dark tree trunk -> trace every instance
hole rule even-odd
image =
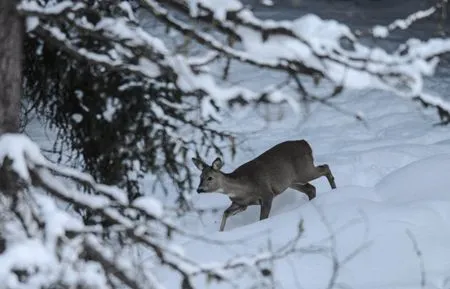
[[[0,0],[0,134],[7,132],[18,132],[20,124],[20,102],[22,91],[22,62],[23,40],[23,22],[22,18],[18,13],[16,9],[18,1],[14,0]]]

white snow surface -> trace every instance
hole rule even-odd
[[[312,114],[304,119],[293,115],[288,107],[273,107],[266,111],[271,116],[284,112],[284,118],[279,122],[265,123],[258,114],[265,112],[252,109],[235,111],[231,120],[226,118],[221,128],[239,132],[242,143],[235,159],[225,157],[224,171],[228,172],[279,142],[291,139],[307,139],[312,146],[316,164],[328,163],[336,179],[338,189],[332,190],[324,177],[311,182],[317,189],[317,198],[310,202],[302,193],[289,189],[283,194],[275,198],[270,217],[258,222],[259,206],[251,206],[245,211],[229,218],[224,232],[218,232],[221,214],[230,203],[227,197],[219,194],[193,194],[191,201],[198,208],[220,208],[219,213],[211,213],[199,218],[198,213],[182,218],[185,229],[190,228],[226,245],[210,244],[200,241],[179,240],[187,257],[208,264],[214,264],[248,254],[262,254],[270,242],[273,249],[281,247],[295,236],[300,220],[304,221],[305,230],[298,244],[305,249],[315,246],[333,249],[331,234],[335,236],[334,251],[341,264],[335,282],[335,289],[340,285],[350,288],[422,288],[422,278],[425,288],[450,288],[450,177],[450,132],[448,127],[432,126],[436,119],[432,110],[421,111],[416,104],[396,98],[391,94],[372,91],[363,93],[346,92],[335,101],[337,105],[364,115],[367,125],[324,106],[311,105]],[[326,288],[332,275],[333,260],[328,254],[302,252],[274,262],[274,281],[277,288]],[[196,281],[197,288],[229,288],[229,285],[210,282],[200,276]],[[166,271],[160,278],[168,288],[176,288],[181,281]],[[248,273],[234,279],[244,289],[256,280]],[[204,159],[209,163],[216,157],[211,155]]]

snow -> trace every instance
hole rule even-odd
[[[151,216],[155,216],[153,217],[158,218],[162,217],[163,212],[163,208],[160,202],[153,197],[144,196],[138,198],[133,201],[133,205],[137,208],[141,209],[145,212]]]
[[[132,20],[137,21],[137,19],[136,19],[132,8],[129,2],[125,1],[123,1],[119,3],[118,6],[120,8],[125,12],[127,13],[128,18],[130,18]]]
[[[229,218],[224,232],[218,232],[221,214],[230,203],[227,197],[217,194],[194,194],[191,199],[196,208],[221,208],[218,213],[209,213],[199,221],[197,214],[185,216],[181,221],[186,228],[191,228],[222,244],[199,241],[180,241],[187,256],[210,267],[223,262],[252,262],[253,258],[263,258],[270,242],[274,251],[296,236],[299,222],[303,220],[304,232],[297,246],[304,250],[286,258],[274,261],[274,278],[278,288],[326,288],[332,275],[333,253],[341,264],[335,283],[351,288],[382,288],[399,289],[420,288],[423,277],[426,288],[448,288],[450,267],[450,228],[450,180],[447,175],[450,170],[450,132],[447,127],[437,127],[432,125],[436,118],[429,112],[421,113],[414,104],[393,98],[391,94],[374,91],[362,93],[349,91],[340,96],[335,103],[364,115],[366,125],[329,108],[315,104],[310,109],[315,112],[303,120],[287,113],[281,122],[264,123],[254,110],[233,114],[233,118],[226,118],[220,128],[243,133],[236,141],[242,141],[235,159],[225,158],[225,171],[229,171],[282,140],[305,138],[311,143],[317,164],[328,163],[335,177],[338,189],[332,191],[324,177],[311,182],[317,187],[317,197],[309,203],[303,194],[289,189],[275,199],[270,217],[258,222],[259,206],[251,206],[245,211]],[[255,282],[265,282],[248,272],[232,279],[244,288]],[[229,284],[210,283],[200,276],[194,283],[200,288],[232,288]],[[167,288],[175,287],[179,280],[166,271],[162,280]],[[281,110],[290,111],[286,106]]]
[[[0,136],[0,165],[2,165],[6,157],[13,161],[12,164],[12,168],[22,179],[26,181],[30,181],[30,178],[28,170],[28,159],[32,160],[36,165],[44,164],[46,161],[40,152],[40,148],[26,136],[22,135],[11,134],[7,133]]]
[[[26,20],[26,32],[29,32],[35,29],[39,24],[39,18],[37,17],[28,17]]]
[[[386,38],[389,34],[389,32],[395,29],[400,29],[405,30],[415,22],[418,20],[428,17],[435,13],[437,11],[436,7],[432,7],[425,10],[420,10],[410,15],[404,19],[398,19],[393,22],[387,26],[377,25],[373,27],[372,32],[373,36],[380,38]]]
[[[214,18],[221,21],[225,20],[227,12],[231,12],[240,10],[243,6],[241,2],[236,0],[229,0],[225,1],[219,0],[188,0],[190,10],[192,17],[196,17],[198,14],[198,6],[209,9],[209,10],[214,11]]]
[[[4,253],[0,255],[0,279],[3,288],[17,288],[19,282],[16,275],[9,272],[12,269],[19,270],[23,270],[26,272],[41,271],[35,278],[29,278],[32,280],[28,280],[29,288],[36,288],[53,281],[56,280],[58,271],[55,267],[57,263],[52,253],[39,241],[35,239],[29,239],[20,243],[12,244]]]
[[[60,210],[56,205],[53,199],[47,196],[35,193],[34,198],[36,202],[40,208],[41,216],[47,225],[45,228],[47,236],[51,236],[53,238],[48,238],[47,242],[48,242],[47,246],[50,251],[54,251],[56,248],[56,237],[64,237],[67,230],[79,230],[81,231],[84,225],[81,221],[76,219],[68,213]]]
[[[147,45],[165,56],[166,64],[179,74],[178,85],[184,90],[202,89],[211,95],[202,101],[202,114],[223,120],[220,128],[239,133],[237,158],[225,157],[225,171],[230,170],[283,140],[305,138],[311,143],[317,164],[328,163],[336,179],[337,189],[332,191],[324,178],[311,182],[317,187],[317,198],[309,203],[303,194],[290,190],[275,199],[269,219],[258,221],[259,208],[253,205],[245,211],[229,218],[224,232],[218,232],[221,213],[229,204],[227,197],[216,194],[193,195],[190,199],[198,207],[220,207],[220,211],[201,218],[196,214],[189,214],[179,219],[185,228],[222,243],[178,240],[178,244],[161,244],[173,256],[182,256],[203,263],[199,268],[189,263],[182,265],[194,273],[204,268],[216,268],[221,276],[230,276],[229,272],[220,271],[218,264],[223,261],[231,265],[252,265],[268,256],[268,244],[276,251],[297,235],[299,222],[303,219],[304,232],[297,245],[302,251],[272,262],[276,288],[326,288],[333,275],[333,262],[340,261],[335,283],[341,287],[405,289],[422,287],[447,289],[450,285],[450,201],[448,173],[450,169],[450,132],[448,127],[432,126],[437,117],[387,92],[361,90],[346,92],[333,100],[334,104],[364,116],[365,124],[323,105],[311,104],[312,114],[302,119],[301,110],[293,111],[280,104],[277,108],[284,116],[281,122],[266,124],[255,107],[221,116],[211,104],[213,100],[223,101],[240,94],[247,99],[255,98],[258,94],[247,88],[219,87],[213,78],[205,74],[196,74],[188,67],[212,56],[186,58],[178,55],[172,56],[164,44],[143,31],[129,29],[122,21],[111,27],[109,19],[103,19],[95,29],[105,29],[110,33],[128,40],[130,45]],[[282,28],[293,32],[298,38],[276,35],[263,42],[259,32],[246,26],[240,26],[237,31],[243,38],[243,52],[223,46],[212,37],[199,33],[206,41],[238,58],[266,66],[277,65],[288,59],[303,59],[307,66],[319,69],[336,82],[352,88],[382,88],[409,97],[418,95],[429,102],[450,109],[449,103],[434,92],[423,92],[423,76],[433,73],[437,63],[435,55],[450,50],[449,39],[411,40],[401,47],[407,54],[390,54],[379,48],[372,49],[355,43],[355,51],[345,51],[336,43],[340,37],[354,38],[349,28],[334,21],[326,21],[312,15],[307,15],[292,22],[260,21],[244,8],[238,15],[248,23],[267,29]],[[0,161],[7,155],[14,159],[13,167],[23,179],[28,180],[27,158],[32,157],[35,165],[45,163],[36,146],[24,137],[4,135],[0,139]],[[7,252],[19,259],[29,253],[31,257],[22,262],[39,262],[43,266],[54,262],[44,245],[31,241]],[[215,18],[223,22],[227,11],[236,11],[242,8],[236,1],[190,0],[192,16],[201,12],[199,6],[213,9]],[[127,203],[124,192],[96,184],[96,188],[112,198],[89,196],[78,197],[76,201],[94,208],[109,206],[113,201]],[[387,26],[375,26],[372,32],[375,36],[386,37],[392,29],[403,29],[417,19],[430,15],[422,13]],[[134,201],[132,205],[154,216],[163,215],[163,205],[153,198],[143,197]],[[153,78],[159,74],[158,66],[143,57],[133,69]],[[115,58],[78,49],[78,54],[113,65],[124,65],[118,54]],[[181,282],[172,272],[154,269],[166,288],[177,288]],[[373,76],[378,74],[387,75],[399,73],[408,78],[408,91],[398,90],[396,78],[387,78],[385,83]],[[69,199],[77,197],[60,182],[56,182],[47,174],[41,174],[42,178]],[[271,90],[273,80],[263,76],[248,84],[254,89]],[[236,275],[234,282],[244,287],[258,280],[251,273]],[[77,224],[63,217],[53,222],[52,234],[58,234],[64,226]],[[210,284],[202,276],[194,281],[199,288],[223,288],[229,285]],[[133,223],[111,208],[106,211],[110,217],[121,220],[127,227],[134,227]],[[92,184],[92,178],[67,169],[61,171],[67,176],[76,175]],[[271,95],[273,101],[290,100],[289,95],[277,91]],[[54,28],[48,28],[56,39],[66,41],[65,34]],[[53,209],[48,203],[43,211],[50,216]],[[10,260],[0,260],[0,269],[9,265]],[[106,117],[112,117],[114,108],[111,102]],[[248,73],[240,66],[238,77]],[[91,245],[101,250],[101,245],[91,240]],[[268,115],[276,114],[274,107],[269,107]],[[22,7],[23,11],[35,11],[33,7]],[[69,7],[66,1],[56,8]],[[370,73],[361,72],[361,67],[367,67]],[[327,55],[328,60],[319,59],[319,55]]]
[[[39,13],[54,14],[56,15],[61,13],[64,11],[69,9],[73,11],[79,10],[85,8],[85,4],[81,3],[76,3],[72,1],[61,1],[60,3],[50,2],[46,5],[42,6],[35,1],[24,0],[18,5],[18,9],[22,9],[27,10],[34,13]]]
[[[375,37],[381,38],[385,38],[389,35],[389,31],[388,28],[380,25],[375,25],[372,31],[372,32]]]
[[[83,116],[80,114],[76,113],[71,116],[71,117],[74,122],[79,123],[83,120]]]
[[[161,73],[161,72],[158,66],[153,62],[145,58],[140,58],[139,61],[139,65],[142,66],[148,76],[152,77],[156,77],[160,75]]]
[[[271,0],[261,0],[261,4],[265,6],[273,6],[274,4],[275,3]]]
[[[430,75],[434,72],[438,60],[437,56],[450,50],[450,41],[446,39],[433,39],[426,41],[411,40],[403,46],[402,53],[389,53],[378,47],[370,47],[360,43],[348,26],[333,20],[326,20],[310,13],[291,21],[260,20],[238,0],[188,0],[180,2],[188,6],[190,14],[194,17],[200,13],[210,13],[217,20],[216,24],[228,29],[232,27],[242,40],[242,50],[230,47],[209,33],[200,31],[194,27],[168,14],[167,10],[156,1],[144,1],[145,6],[154,14],[161,18],[175,30],[194,35],[195,40],[216,52],[227,53],[231,58],[263,67],[268,67],[289,72],[296,66],[314,69],[336,84],[355,89],[375,88],[394,92],[400,96],[412,98],[423,93],[423,77]],[[174,53],[164,41],[136,26],[134,22],[125,17],[113,18],[104,16],[95,24],[88,22],[86,17],[72,20],[81,29],[100,34],[114,43],[115,53],[90,51],[84,48],[78,48],[75,40],[65,34],[57,27],[34,22],[72,53],[91,61],[96,61],[109,67],[140,74],[149,78],[155,78],[168,69],[177,75],[177,86],[187,94],[203,91],[218,104],[225,104],[227,100],[241,96],[246,99],[254,99],[259,97],[261,93],[237,86],[233,88],[223,85],[206,73],[197,73],[189,63],[198,61],[198,55],[193,59]],[[84,4],[74,4],[70,0],[41,7],[34,2],[24,0],[19,7],[19,11],[32,17],[49,17],[55,14],[73,14]],[[404,19],[397,20],[387,27],[377,26],[373,29],[373,35],[386,36],[390,30],[397,28],[404,29],[419,19],[427,17],[435,12],[435,7],[409,15]],[[208,107],[204,107],[204,116],[218,119],[217,114]],[[226,14],[233,11],[237,24],[227,20]],[[344,38],[352,45],[351,49],[344,48],[341,42]],[[145,51],[136,63],[135,49]],[[290,97],[278,95],[283,99],[289,102]],[[128,8],[123,5],[120,8],[130,12]],[[206,66],[201,71],[208,71]]]
[[[120,100],[118,98],[114,98],[111,97],[107,98],[106,107],[103,113],[102,114],[104,119],[110,122],[113,120],[114,115],[116,112],[121,106]]]
[[[187,1],[188,3],[190,14],[190,16],[194,18],[198,16],[198,5],[197,0],[189,0]]]

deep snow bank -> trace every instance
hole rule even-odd
[[[255,253],[266,247],[270,238],[273,247],[281,246],[295,235],[299,221],[303,218],[305,231],[300,244],[306,248],[310,245],[332,248],[340,262],[344,262],[340,268],[335,282],[353,288],[419,288],[423,277],[428,288],[450,288],[450,154],[423,159],[408,165],[386,176],[374,188],[347,186],[320,194],[314,201],[301,205],[287,212],[272,216],[266,220],[246,225],[221,233],[214,233],[213,238],[226,242],[226,246],[192,242],[183,246],[187,255],[195,259],[206,263],[226,260],[236,255]],[[332,273],[332,260],[328,254],[304,253],[296,253],[285,259],[275,262],[275,282],[279,288],[326,288]],[[217,284],[198,279],[199,288],[223,288]],[[165,281],[169,289],[179,282],[168,275]],[[245,275],[240,281],[244,286],[251,276]],[[330,234],[336,236],[334,245],[330,238]],[[423,256],[418,257],[417,249]]]

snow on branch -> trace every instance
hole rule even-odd
[[[361,88],[377,88],[392,91],[402,96],[414,98],[423,91],[423,76],[433,75],[437,60],[436,56],[449,51],[449,42],[445,39],[433,39],[420,43],[420,53],[413,49],[391,54],[379,47],[370,48],[359,43],[357,38],[347,26],[332,20],[323,20],[314,15],[306,15],[293,21],[260,20],[248,9],[235,4],[229,6],[225,5],[216,8],[205,3],[210,1],[193,1],[188,5],[182,0],[159,1],[155,0],[144,0],[145,3],[155,2],[172,7],[184,13],[193,7],[199,12],[195,13],[197,19],[207,22],[214,19],[214,26],[226,34],[230,27],[235,27],[233,37],[237,38],[244,46],[243,51],[254,57],[266,61],[275,59],[281,63],[287,63],[290,67],[285,71],[292,74],[305,73],[298,67],[308,67],[307,73],[323,76],[335,82],[338,87]],[[413,22],[429,16],[435,12],[437,8],[434,7],[414,13],[406,18],[394,21],[387,29],[392,30],[398,28],[407,29]],[[226,17],[215,17],[215,9],[221,10],[219,14]],[[412,46],[408,43],[417,41],[412,39],[404,46]],[[343,45],[343,40],[349,44]]]
[[[52,6],[39,9],[32,5],[33,1],[24,1],[18,6],[19,11],[32,17],[40,17],[39,24],[34,26],[34,31],[76,58],[81,58],[93,63],[101,64],[112,70],[122,70],[139,74],[149,79],[156,79],[164,74],[173,77],[175,83],[180,90],[189,95],[201,93],[207,97],[221,102],[240,97],[248,100],[257,99],[259,94],[242,87],[227,87],[219,86],[211,75],[204,73],[199,73],[196,67],[198,67],[197,59],[190,60],[182,55],[173,55],[163,42],[142,29],[128,22],[124,18],[120,19],[104,17],[95,24],[88,21],[83,15],[80,6],[73,6],[77,9],[59,9],[60,14],[55,19],[55,13],[58,9],[52,9]],[[77,47],[78,38],[74,38],[71,33],[63,32],[57,24],[62,21],[66,21],[74,28],[86,35],[90,35],[112,45],[106,52],[102,46],[100,51],[91,50],[85,47]],[[209,105],[210,101],[203,101],[204,118],[215,116],[214,107]],[[221,44],[210,37],[205,36],[206,41],[210,41],[218,50]],[[224,52],[233,54],[233,50]],[[139,56],[134,52],[139,50]]]
[[[65,11],[70,10],[75,11],[87,7],[82,3],[70,1],[63,1],[59,3],[54,3],[50,6],[41,6],[40,3],[33,1],[27,1],[22,3],[21,4],[21,5],[25,5],[28,11],[37,14],[44,13],[48,15],[52,14],[54,15],[58,15],[64,12]]]
[[[71,54],[105,66],[109,69],[126,71],[140,74],[149,79],[155,79],[163,75],[170,75],[177,87],[187,95],[200,95],[206,100],[202,101],[203,116],[218,119],[217,109],[232,100],[239,98],[248,101],[258,100],[266,94],[220,82],[208,73],[206,66],[220,57],[209,58],[215,54],[236,61],[294,76],[301,75],[316,78],[325,78],[338,87],[358,89],[374,88],[391,91],[404,97],[413,98],[423,92],[423,77],[433,74],[440,54],[450,52],[450,41],[443,39],[434,39],[416,44],[417,40],[408,41],[401,53],[390,53],[379,47],[369,47],[362,44],[348,26],[333,20],[324,20],[315,15],[308,14],[292,21],[261,20],[239,1],[183,0],[140,0],[140,7],[145,9],[161,22],[185,36],[191,38],[206,49],[204,58],[212,60],[199,64],[197,56],[192,59],[169,48],[165,41],[144,30],[130,15],[117,18],[99,14],[99,19],[96,23],[82,16],[95,8],[82,3],[69,8],[69,4],[47,2],[46,6],[39,5],[37,0],[23,0],[18,7],[21,14],[40,19],[33,22],[34,31]],[[403,20],[397,20],[383,30],[379,26],[375,31],[390,31],[396,28],[406,28],[412,23],[433,13],[435,8],[415,13]],[[174,10],[209,25],[213,30],[206,33],[178,17]],[[98,48],[77,47],[83,37],[91,37],[104,41],[105,45]],[[278,92],[276,96],[269,97],[270,101],[290,101],[293,97]],[[215,30],[235,41],[225,41],[216,35]],[[68,25],[74,29],[66,34],[58,27]],[[239,48],[232,46],[233,42],[241,43]]]
[[[449,103],[442,100],[442,98],[426,93],[424,93],[414,98],[416,100],[421,103],[424,107],[430,107],[428,106],[434,107],[437,111],[440,118],[440,122],[437,124],[444,125],[450,124],[450,117],[449,110],[450,112],[450,107]]]
[[[396,29],[400,29],[404,30],[408,28],[415,22],[421,19],[427,18],[433,14],[437,11],[437,7],[431,7],[425,10],[420,10],[416,12],[411,14],[404,19],[397,19],[387,26],[377,25],[372,28],[372,36],[380,38],[386,38],[390,33]]]
[[[152,255],[153,262],[171,270],[180,276],[181,288],[193,288],[192,279],[201,276],[225,283],[237,289],[238,285],[234,280],[235,276],[247,271],[258,277],[254,282],[264,282],[269,269],[262,265],[268,261],[283,258],[292,252],[317,253],[316,249],[309,250],[297,246],[297,238],[288,242],[277,250],[264,252],[251,256],[244,256],[217,264],[199,264],[185,256],[183,251],[174,241],[175,235],[209,242],[206,238],[189,233],[175,226],[158,201],[151,197],[142,197],[131,202],[127,198],[127,194],[119,189],[96,183],[89,175],[51,163],[43,157],[37,145],[25,136],[18,134],[2,134],[0,138],[0,177],[2,184],[0,188],[1,208],[4,215],[0,220],[0,239],[5,240],[4,250],[0,252],[0,280],[5,288],[46,288],[52,285],[59,285],[74,288],[112,288],[123,286],[134,289],[143,288],[163,288],[154,271],[142,266],[134,266],[128,251],[132,246],[140,246],[146,248]],[[96,225],[92,226],[84,224],[76,213],[66,209],[68,204],[91,211],[107,221],[104,226]],[[4,180],[25,184],[13,193],[4,191]],[[86,184],[95,189],[95,194],[87,194],[75,189],[74,182]],[[121,236],[121,243],[113,243],[117,235]],[[106,240],[102,237],[106,235],[110,237]]]

